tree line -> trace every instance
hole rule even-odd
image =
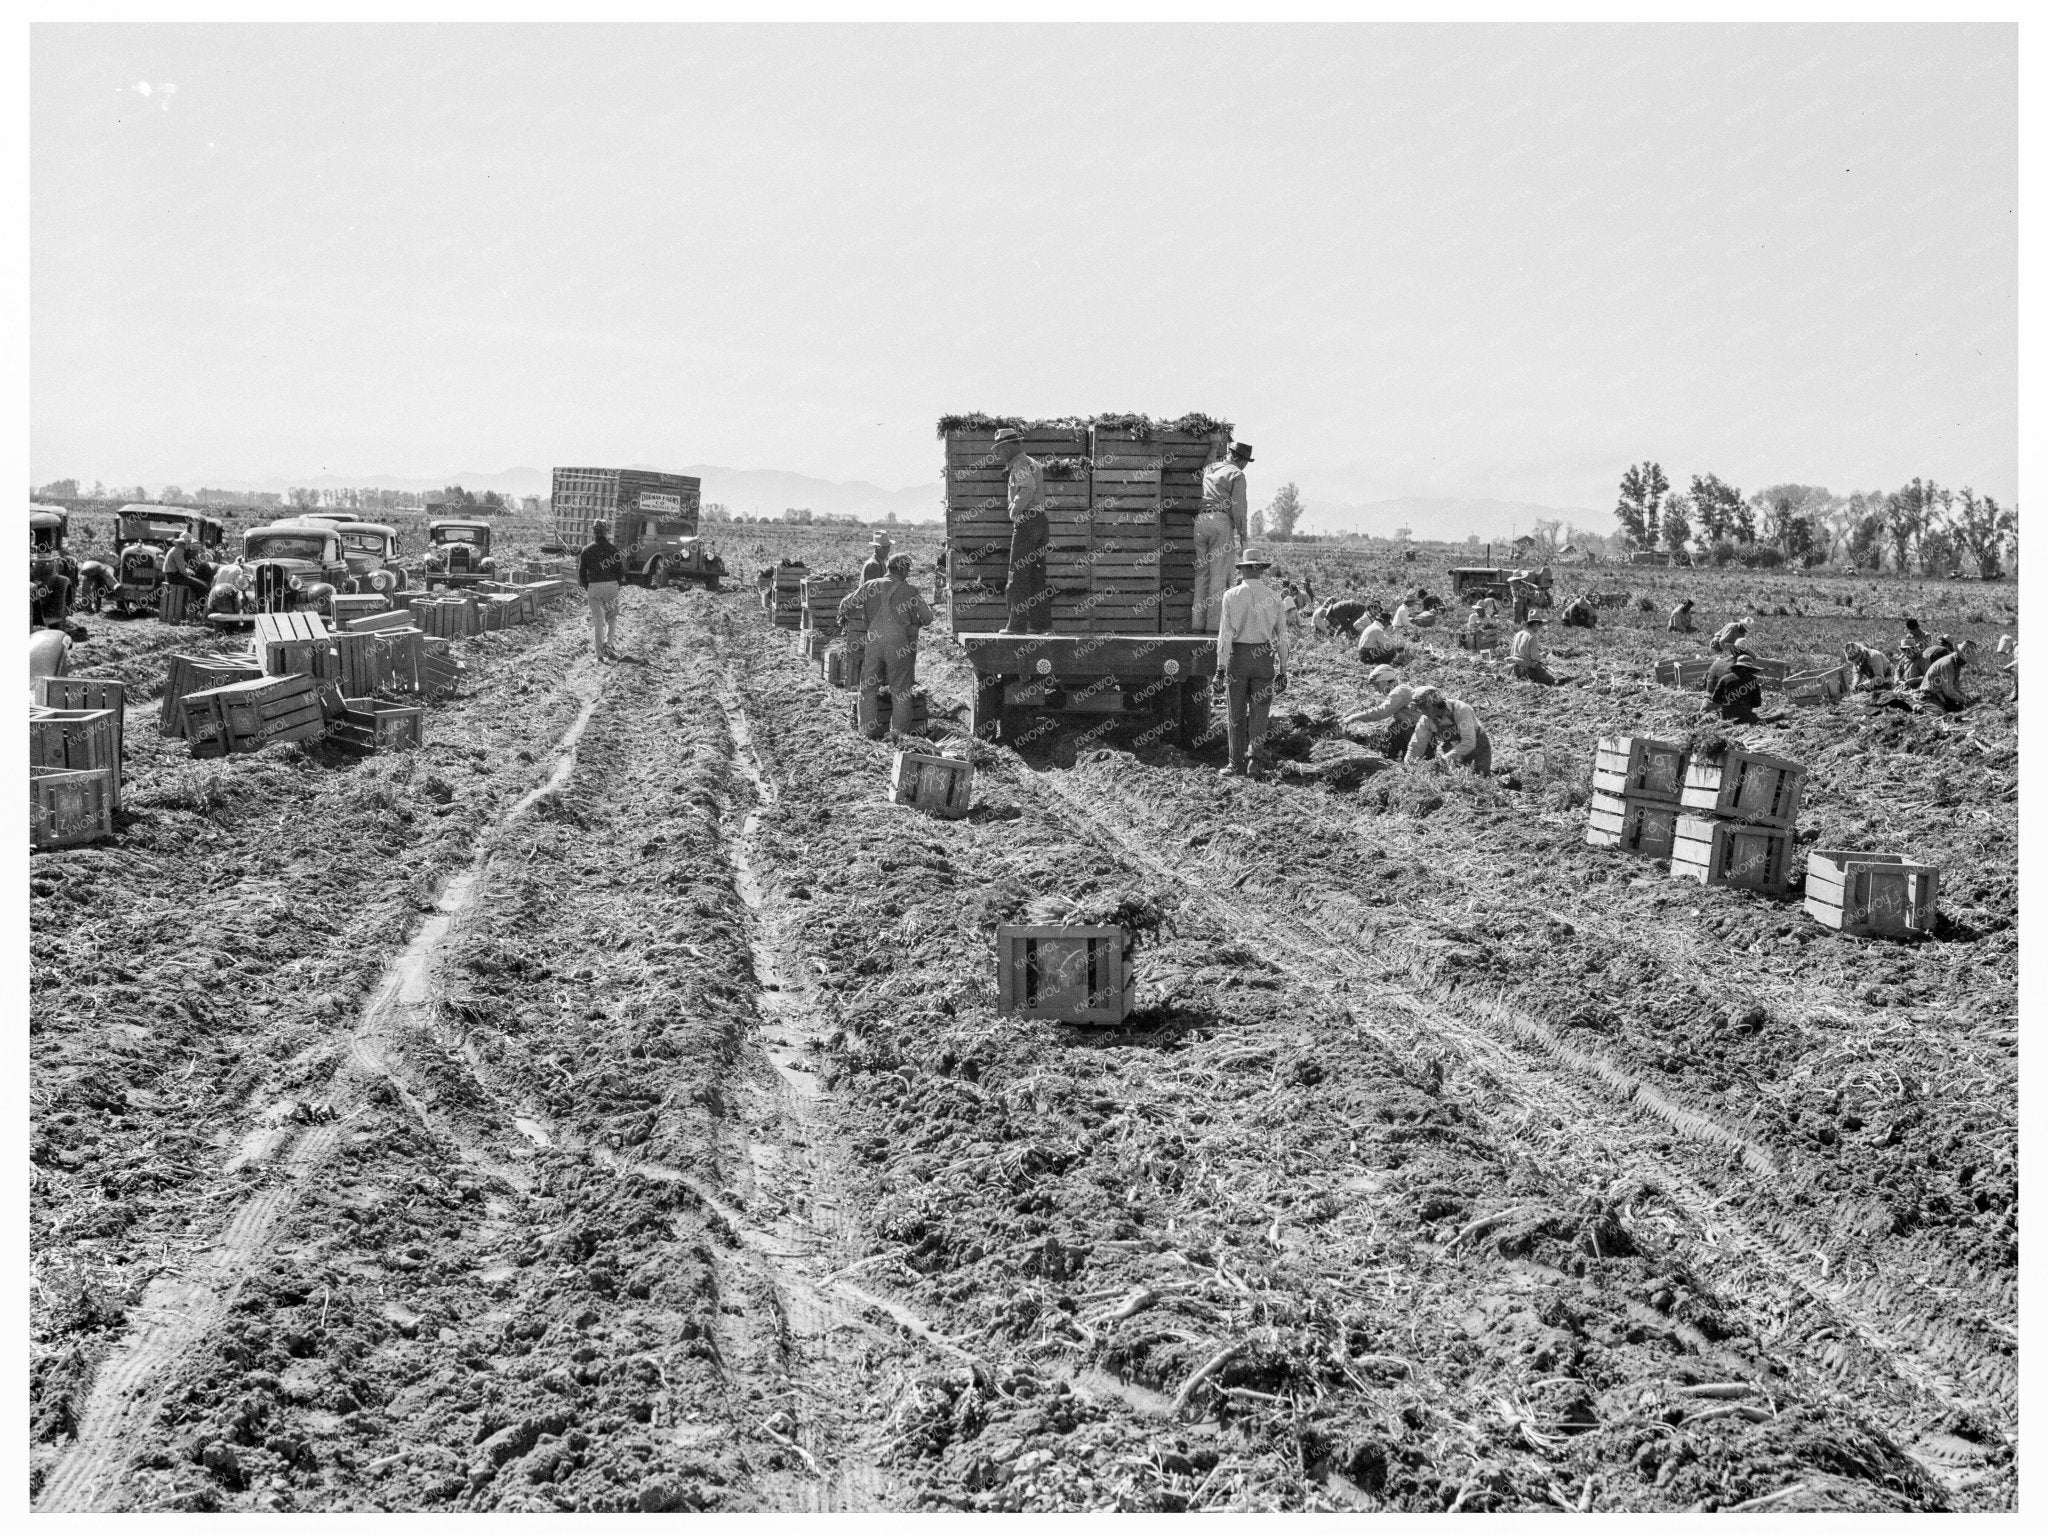
[[[1861,569],[1948,576],[1971,560],[1982,578],[1997,577],[2017,554],[2017,510],[1964,486],[1959,492],[1917,477],[1898,490],[1836,495],[1824,487],[1789,484],[1773,485],[1747,496],[1712,473],[1693,475],[1686,490],[1675,489],[1657,461],[1629,465],[1622,476],[1615,511],[1621,543],[1630,550],[1663,550],[1696,563],[1815,566],[1833,561]]]

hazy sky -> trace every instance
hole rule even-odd
[[[1708,468],[1748,489],[1778,479],[1868,489],[1924,474],[2012,498],[2016,487],[2016,48],[2013,28],[238,28],[38,26],[31,37],[31,474],[133,482],[456,472],[577,462],[721,463],[907,486],[939,477],[933,422],[942,412],[1217,414],[1256,445],[1258,491],[1295,479],[1310,501],[1481,495],[1604,509],[1626,461],[1655,456],[1676,479]]]

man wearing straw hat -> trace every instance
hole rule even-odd
[[[1229,764],[1221,771],[1225,777],[1242,777],[1248,774],[1250,750],[1265,736],[1272,695],[1284,690],[1288,662],[1289,640],[1279,593],[1262,579],[1271,562],[1258,550],[1249,549],[1234,563],[1243,580],[1222,594],[1217,633],[1217,671],[1227,679]]]

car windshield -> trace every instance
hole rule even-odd
[[[167,544],[175,540],[186,531],[187,525],[181,522],[161,521],[150,519],[124,519],[122,523],[122,533],[125,538]]]
[[[340,536],[344,550],[352,552],[382,555],[388,553],[386,536],[378,533],[364,532],[349,532]]]
[[[460,543],[479,547],[488,543],[488,530],[475,528],[442,528],[434,530],[433,536],[436,543]]]
[[[302,533],[250,534],[245,541],[245,553],[248,558],[278,558],[312,560],[317,561],[324,557],[328,539],[319,533]]]

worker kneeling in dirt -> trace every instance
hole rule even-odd
[[[895,554],[889,559],[885,576],[864,582],[839,603],[838,616],[842,629],[857,617],[864,619],[865,639],[862,655],[857,719],[862,732],[870,738],[879,738],[878,688],[886,683],[891,695],[890,731],[897,736],[907,735],[911,728],[918,630],[934,621],[933,609],[909,581],[913,562],[908,554]]]
[[[1419,688],[1402,682],[1392,665],[1379,665],[1368,675],[1368,684],[1382,691],[1383,701],[1379,705],[1354,711],[1339,720],[1340,727],[1347,730],[1385,720],[1390,721],[1382,745],[1382,755],[1398,761],[1407,751],[1422,713],[1414,699]]]
[[[1544,619],[1531,615],[1526,619],[1511,643],[1511,662],[1517,679],[1554,687],[1559,680],[1546,665],[1540,638],[1536,631],[1546,625]]]
[[[1405,644],[1390,634],[1380,610],[1374,609],[1367,614],[1356,651],[1359,661],[1369,666],[1378,666],[1401,661],[1407,653]]]
[[[1566,606],[1561,615],[1561,624],[1566,627],[1578,627],[1591,629],[1597,626],[1597,614],[1593,604],[1582,594]]]
[[[1744,723],[1759,723],[1757,711],[1763,697],[1763,689],[1759,670],[1752,658],[1745,653],[1738,653],[1729,662],[1726,670],[1712,685],[1704,711],[1717,714],[1722,719]]]
[[[1412,763],[1435,759],[1467,767],[1478,776],[1491,775],[1491,740],[1469,703],[1447,696],[1433,686],[1416,689],[1412,700],[1421,714],[1407,749],[1405,760]]]
[[[1682,601],[1671,611],[1667,625],[1668,632],[1679,633],[1692,633],[1695,629],[1693,615],[1694,599],[1687,598]]]
[[[1745,651],[1751,649],[1747,642],[1748,626],[1741,620],[1732,620],[1717,631],[1710,643],[1710,652],[1732,654],[1738,650]]]
[[[1923,708],[1955,713],[1971,706],[1977,701],[1965,693],[1961,685],[1963,669],[1976,652],[1976,642],[1966,640],[1960,649],[1952,649],[1930,663],[1919,684],[1919,704]]]
[[[1891,659],[1874,647],[1853,641],[1843,644],[1842,654],[1853,675],[1851,691],[1875,690],[1888,687],[1894,679],[1894,667]]]

